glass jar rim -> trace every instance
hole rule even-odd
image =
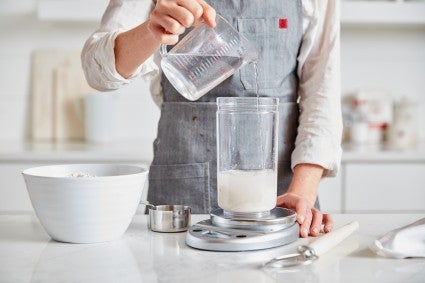
[[[252,111],[256,112],[269,111],[278,111],[279,102],[279,98],[275,97],[217,97],[217,103],[218,111],[232,111],[237,112]]]

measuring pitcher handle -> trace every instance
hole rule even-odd
[[[166,57],[168,53],[167,49],[167,45],[163,44],[161,44],[160,47],[159,51],[161,56],[162,57]]]

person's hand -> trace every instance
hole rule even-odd
[[[214,9],[203,0],[158,0],[155,7],[151,13],[149,20],[148,27],[149,30],[157,40],[164,44],[172,45],[178,42],[178,36],[186,31],[184,30],[202,21],[211,27],[215,27],[216,23],[215,22],[216,13]]]
[[[286,193],[277,197],[277,206],[288,208],[296,211],[297,215],[297,221],[300,226],[300,236],[303,237],[314,236],[318,236],[321,230],[323,224],[323,232],[327,233],[331,231],[333,227],[333,222],[332,217],[328,214],[323,214],[318,210],[313,207],[314,203],[306,198],[296,194],[292,193]]]

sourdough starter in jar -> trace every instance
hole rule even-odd
[[[276,206],[277,194],[277,150],[278,108],[279,102],[277,98],[263,97],[218,97],[217,102],[217,188],[218,205],[226,212],[237,217],[250,217],[250,213],[267,213]]]
[[[242,213],[263,212],[269,211],[274,208],[276,204],[277,184],[277,174],[276,170],[266,169],[264,170],[236,170],[222,171],[218,173],[218,204],[224,211]]]

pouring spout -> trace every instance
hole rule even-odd
[[[168,55],[167,46],[168,45],[162,44],[161,43],[159,50],[159,54],[160,52],[161,57],[166,57]]]

